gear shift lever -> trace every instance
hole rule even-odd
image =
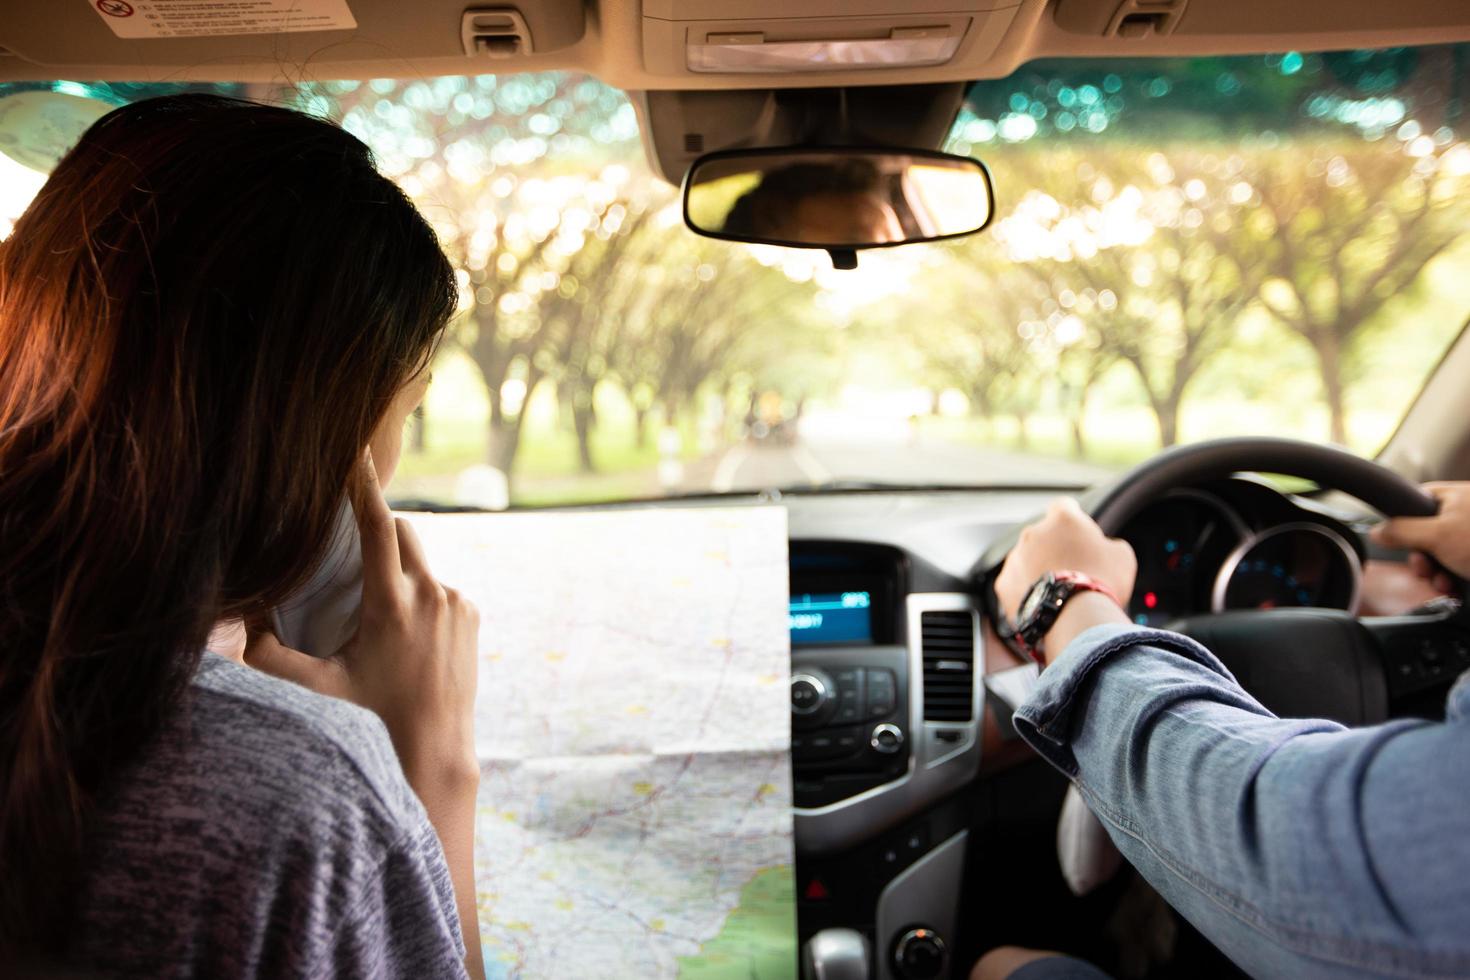
[[[870,980],[870,952],[867,938],[856,930],[844,928],[830,928],[819,931],[805,944],[802,974],[803,980]]]

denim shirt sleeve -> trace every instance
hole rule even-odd
[[[1178,633],[1105,625],[1084,632],[1040,677],[1037,688],[1015,714],[1015,727],[1036,750],[1073,780],[1124,855],[1176,909],[1247,972],[1262,976],[1449,976],[1470,974],[1470,682],[1464,677],[1451,694],[1445,724],[1411,720],[1352,730],[1325,720],[1280,720],[1242,689],[1216,657]]]

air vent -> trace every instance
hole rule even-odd
[[[695,154],[704,152],[704,138],[702,133],[684,133],[684,149],[686,153]]]
[[[973,719],[975,640],[974,614],[966,609],[921,612],[921,646],[923,662],[923,713],[925,721],[948,722],[967,722]]]

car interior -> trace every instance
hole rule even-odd
[[[777,334],[754,381],[719,392],[729,407],[715,444],[680,445],[671,420],[645,450],[659,482],[568,498],[516,496],[520,471],[477,448],[442,484],[417,483],[411,458],[394,505],[405,513],[447,512],[488,541],[516,514],[619,521],[647,511],[780,508],[785,514],[785,577],[773,593],[789,640],[789,730],[763,733],[788,751],[792,866],[776,957],[703,964],[704,973],[670,959],[659,976],[964,977],[985,951],[1006,944],[1061,950],[1122,977],[1228,977],[1240,972],[1131,871],[1058,829],[1070,786],[1016,735],[1010,714],[1036,680],[1008,635],[993,579],[1023,527],[1061,492],[1124,540],[1140,561],[1128,615],[1202,640],[1274,712],[1362,725],[1398,717],[1442,717],[1445,693],[1470,668],[1470,624],[1459,605],[1413,575],[1406,555],[1373,546],[1366,532],[1384,516],[1427,516],[1426,481],[1470,478],[1470,303],[1460,286],[1433,284],[1464,278],[1465,251],[1452,235],[1403,275],[1366,246],[1363,270],[1336,267],[1337,292],[1374,299],[1372,329],[1389,339],[1347,353],[1347,426],[1330,425],[1310,323],[1289,336],[1242,330],[1238,351],[1208,321],[1239,301],[1305,322],[1319,298],[1289,299],[1285,264],[1180,300],[1178,342],[1119,344],[1083,385],[1072,349],[1108,349],[1110,330],[1146,330],[1148,314],[1123,323],[1126,288],[1153,288],[1132,266],[1117,291],[1106,286],[1108,257],[1138,244],[1028,248],[1027,228],[1066,229],[1043,212],[1063,196],[1009,163],[1019,127],[1061,126],[1067,71],[1098,79],[1084,103],[1193,65],[1267,65],[1272,79],[1292,83],[1364,51],[1374,72],[1417,64],[1418,102],[1366,136],[1368,122],[1342,123],[1365,146],[1393,145],[1408,172],[1464,190],[1470,124],[1470,4],[1365,0],[7,0],[0,12],[0,178],[7,207],[23,207],[43,171],[97,113],[21,98],[43,92],[75,99],[105,79],[115,103],[162,87],[223,86],[249,98],[341,80],[595,79],[632,115],[621,118],[664,211],[648,211],[646,229],[665,221],[657,255],[693,265],[677,291],[641,307],[636,288],[593,298],[575,315],[624,322],[657,306],[695,326],[685,344],[650,348],[653,371],[698,355],[705,340],[732,351],[750,320],[717,310],[757,287],[725,273],[740,262],[783,286],[842,297],[881,280],[878,298],[810,307],[830,312],[831,336],[873,321],[896,342],[872,360],[909,358],[1002,379],[1012,355],[944,334],[935,320],[1006,314],[1035,357],[1032,321],[1098,340],[1051,348],[1034,389],[936,382],[924,406],[887,408],[871,384],[863,399],[868,428],[843,430],[841,451],[822,448],[833,419],[816,356]],[[1018,459],[1028,396],[1060,418],[1076,398],[1107,401],[1127,383],[1132,413],[1089,425],[1099,445],[1137,430],[1148,451]],[[761,228],[737,218],[741,195],[777,194],[775,176],[832,183],[827,203],[850,217],[870,188],[882,227],[850,221],[843,230],[802,222],[796,199],[778,199],[782,224]],[[484,410],[492,428],[511,384],[562,407],[568,446],[597,394],[582,402],[564,373],[579,355],[566,344],[565,362],[523,352]],[[985,457],[927,436],[994,397],[1019,442]],[[1212,281],[1228,234],[1187,182],[1181,155],[1178,208],[1220,238],[1201,259],[1181,246],[1149,268]],[[544,294],[576,301],[575,271],[584,281],[654,253],[616,251],[621,238],[588,234]],[[1305,414],[1267,408],[1204,424],[1189,399],[1256,399],[1303,384]],[[1199,173],[1225,207],[1266,204],[1224,148]],[[1399,91],[1391,79],[1331,103],[1302,101],[1270,136]],[[531,246],[463,279],[470,303],[492,304]],[[525,959],[504,959],[505,933],[482,923],[490,976],[559,974]],[[992,278],[967,279],[965,243],[994,239],[1010,251]],[[1104,168],[1087,143],[1067,143],[1046,180]],[[1131,197],[1097,190],[1093,231],[1105,238]],[[377,111],[385,127],[413,96],[389,81]],[[516,168],[513,147],[476,172],[485,189]],[[998,282],[1023,282],[1037,313],[1010,310]],[[577,917],[520,922],[520,936],[578,928]],[[1322,205],[1305,235],[1359,220]],[[1082,285],[1026,278],[1048,261]],[[1130,130],[1128,151],[1146,157],[1156,132]],[[1204,107],[1230,104],[1234,90],[1210,81]],[[607,174],[604,162],[562,163],[560,174]],[[1406,120],[1432,97],[1445,107],[1435,122]],[[1229,349],[1195,378],[1175,366]],[[773,322],[784,317],[780,290],[759,310]],[[1431,334],[1393,335],[1394,316]],[[1331,186],[1335,167],[1356,148],[1313,172]],[[425,426],[432,440],[438,411],[432,392]],[[575,264],[601,248],[608,254],[584,268]]]

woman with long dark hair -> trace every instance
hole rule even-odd
[[[367,147],[335,126],[282,108],[190,94],[120,107],[97,122],[62,161],[0,249],[0,972],[66,969],[128,976],[449,976],[481,973],[472,881],[473,804],[478,777],[471,730],[476,612],[431,577],[412,531],[391,517],[379,487],[395,466],[404,419],[422,396],[435,343],[455,308],[455,280],[430,228],[398,189],[374,170]],[[314,660],[255,630],[247,649],[241,638],[315,571],[349,500],[361,530],[364,573],[360,630],[335,657]]]

